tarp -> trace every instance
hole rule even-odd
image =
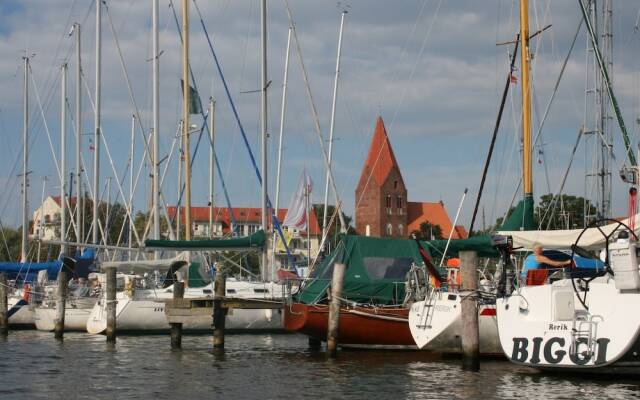
[[[546,249],[570,249],[584,229],[573,229],[571,230],[531,231],[512,231],[502,230],[498,232],[501,235],[507,235],[512,237],[514,248],[521,247],[528,250],[532,249],[535,244],[539,244]],[[596,227],[587,229],[580,239],[578,246],[590,250],[598,250],[604,248],[605,244],[605,238],[602,233],[603,231],[607,236],[617,229],[627,229],[617,223],[613,223],[598,228]],[[635,233],[640,236],[640,214],[635,215]],[[621,222],[629,226],[630,219],[628,218]]]
[[[402,303],[404,297],[406,275],[413,263],[418,266],[423,265],[416,242],[408,239],[379,238],[345,235],[332,253],[315,268],[306,284],[302,288],[298,296],[298,301],[309,304],[322,302],[326,300],[327,290],[330,286],[334,263],[344,263],[346,267],[342,297],[351,301],[383,305]]]
[[[527,195],[521,200],[504,222],[500,229],[506,231],[529,231],[537,228],[534,222],[534,200],[531,195]]]
[[[100,266],[103,272],[106,268],[116,268],[117,271],[124,273],[130,273],[135,274],[153,271],[157,270],[161,272],[166,272],[176,263],[181,263],[185,266],[189,261],[189,253],[181,253],[177,256],[169,259],[151,260],[127,261],[110,261],[102,262]]]
[[[4,273],[9,280],[14,280],[20,282],[31,282],[36,280],[39,271],[47,271],[48,279],[51,280],[55,280],[62,265],[62,261],[54,261],[50,262],[35,263],[5,262],[0,262],[0,273]]]
[[[476,251],[479,257],[496,258],[499,256],[498,252],[492,247],[490,236],[477,236],[466,239],[451,240],[447,252],[446,257],[457,257],[460,251]],[[429,241],[422,241],[421,246],[434,258],[441,258],[444,253],[447,244],[447,240],[433,240]]]
[[[249,236],[226,239],[198,240],[145,240],[145,247],[149,249],[159,248],[163,249],[186,250],[200,250],[204,251],[211,250],[245,250],[263,247],[266,241],[266,236],[264,230],[260,230]]]

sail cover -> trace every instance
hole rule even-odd
[[[530,231],[499,231],[499,235],[507,235],[512,237],[514,248],[521,247],[525,249],[532,249],[534,245],[538,244],[547,249],[570,249],[584,229],[573,229],[570,230]],[[590,250],[598,250],[604,248],[605,242],[605,238],[603,234],[609,235],[616,230],[626,230],[624,226],[617,223],[613,223],[600,227],[589,228],[580,238],[578,246]],[[640,214],[636,214],[634,218],[635,234],[640,236]],[[631,218],[620,221],[628,226],[631,226]]]
[[[248,250],[256,248],[260,248],[264,246],[266,239],[264,230],[259,230],[250,236],[225,239],[199,240],[145,240],[145,247],[148,249],[163,249],[201,251],[207,251]]]

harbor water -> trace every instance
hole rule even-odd
[[[14,331],[5,339],[0,339],[0,399],[170,399],[181,400],[206,398],[251,399],[321,398],[330,399],[514,399],[532,398],[561,399],[591,398],[604,399],[625,399],[640,398],[640,381],[551,375],[512,365],[506,361],[483,361],[480,373],[461,372],[459,360],[435,358],[422,352],[359,351],[342,351],[337,360],[328,360],[324,352],[309,351],[306,336],[282,334],[248,335],[227,335],[225,352],[217,353],[211,352],[211,336],[184,336],[182,351],[170,351],[169,335],[145,336],[119,336],[116,345],[107,344],[104,337],[77,333],[66,333],[63,342],[57,342],[51,333],[32,331]]]

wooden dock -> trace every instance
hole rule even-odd
[[[214,300],[218,300],[211,297],[196,298],[168,299],[165,303],[165,314],[169,323],[186,323],[191,317],[204,316],[212,316],[214,311]],[[283,309],[283,301],[225,297],[221,299],[221,308],[228,310],[235,309]]]

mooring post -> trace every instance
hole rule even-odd
[[[224,349],[225,339],[225,322],[227,310],[221,306],[226,293],[226,277],[223,268],[218,264],[217,270],[215,278],[214,289],[213,312],[213,323],[214,327],[213,332],[213,345],[214,349]]]
[[[333,273],[331,287],[331,296],[329,310],[329,314],[327,336],[327,349],[329,357],[336,357],[339,337],[338,336],[339,328],[340,308],[344,279],[344,275],[346,268],[345,264],[339,263],[335,263]]]
[[[171,323],[171,349],[181,349],[182,333],[182,323]],[[184,298],[184,282],[174,282],[173,287],[173,300],[180,300]]]
[[[476,251],[461,251],[459,255],[461,263],[461,282],[462,290],[460,294],[462,296],[461,307],[462,332],[461,336],[462,342],[462,364],[464,370],[475,371],[479,371],[480,367],[479,356],[479,331],[478,308],[476,292],[478,288],[477,255]]]
[[[64,263],[58,274],[57,281],[57,292],[56,313],[54,329],[54,334],[55,338],[60,340],[63,339],[65,322],[65,316],[66,300],[68,289],[68,277]]]
[[[116,270],[114,267],[106,268],[106,299],[107,319],[106,338],[108,343],[115,343],[116,339]]]
[[[5,273],[0,273],[0,335],[4,336],[8,335],[8,308],[7,281]]]

